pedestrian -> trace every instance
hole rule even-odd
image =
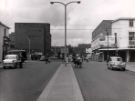
[[[65,59],[65,65],[69,64],[68,63],[68,56],[66,56]]]

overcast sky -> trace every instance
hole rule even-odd
[[[75,46],[76,45],[80,43],[90,43],[91,41],[91,33],[98,25],[102,20],[114,20],[120,18],[135,17],[135,0],[81,0],[81,4],[72,4],[68,5],[67,24],[69,30],[67,32],[67,36],[68,44]],[[2,22],[11,28],[10,32],[14,31],[14,23],[17,22],[35,22],[50,23],[51,25],[52,45],[60,45],[58,46],[64,45],[64,8],[62,5],[58,4],[51,5],[49,1],[58,1],[66,3],[72,1],[70,0],[0,0],[0,21]]]

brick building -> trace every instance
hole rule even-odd
[[[15,23],[15,48],[20,49],[24,49],[30,51],[36,51],[41,52],[45,55],[49,53],[51,49],[51,39],[50,28],[50,24],[48,23]]]

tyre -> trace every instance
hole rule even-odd
[[[111,70],[114,70],[114,67],[111,66]]]
[[[122,67],[122,71],[125,71],[127,69],[123,68]]]
[[[14,65],[14,69],[18,68],[17,67],[17,63],[15,64]]]
[[[19,68],[23,68],[22,63],[21,61],[19,64]]]
[[[111,69],[110,65],[107,64],[107,68],[110,69]]]
[[[3,66],[3,69],[6,69],[6,66]]]

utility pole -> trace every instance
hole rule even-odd
[[[64,15],[65,27],[65,57],[64,55],[65,60],[65,62],[68,54],[67,41],[67,9],[68,5],[73,4],[73,3],[80,4],[82,2],[78,1],[71,1],[67,3],[59,2],[55,1],[51,1],[53,2],[50,2],[50,4],[56,4],[54,3],[60,4],[64,6],[65,14],[64,13],[65,17]]]
[[[115,43],[116,51],[115,55],[118,56],[118,52],[117,39],[117,33],[114,33],[115,37]]]
[[[107,63],[108,65],[109,55],[109,34],[106,28],[107,41]]]

